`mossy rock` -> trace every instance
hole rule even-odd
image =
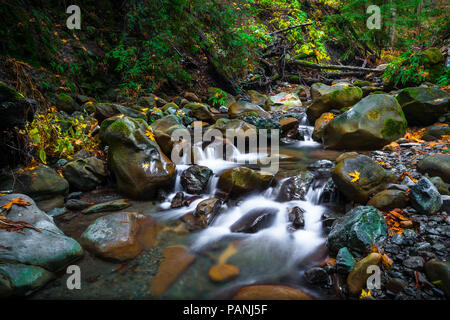
[[[338,109],[351,106],[360,101],[363,95],[361,88],[357,87],[342,87],[336,86],[338,88],[329,93],[321,96],[317,99],[307,108],[307,112],[308,118],[313,123],[320,115],[333,109]]]
[[[227,170],[221,174],[218,183],[218,188],[223,191],[229,193],[233,197],[238,197],[251,192],[255,192],[265,190],[269,185],[272,180],[273,176],[272,174],[254,170],[244,167],[239,167]]]
[[[449,112],[450,106],[450,95],[444,91],[437,88],[415,87],[409,87],[411,88],[406,88],[400,91],[396,98],[400,104],[404,112],[409,125],[420,126],[427,126],[437,122],[439,118]]]
[[[231,118],[236,118],[242,116],[255,114],[261,117],[270,118],[272,117],[269,113],[259,106],[246,101],[239,101],[232,104],[229,109],[229,113]]]
[[[211,121],[213,118],[213,116],[208,106],[208,105],[200,103],[189,103],[183,107],[191,111],[193,116],[197,119],[203,121]]]
[[[76,111],[80,111],[81,109],[80,105],[69,95],[66,93],[60,93],[56,95],[56,99],[55,103],[58,110],[63,111],[69,114],[71,114]]]
[[[385,189],[389,183],[396,181],[394,174],[386,170],[370,158],[364,155],[359,155],[356,157],[350,158],[346,158],[338,162],[332,173],[332,178],[339,190],[339,191],[343,193],[347,199],[356,201],[358,203],[365,204],[371,196]],[[355,181],[353,181],[354,177],[348,174],[351,173],[355,174],[355,171],[359,173],[359,178]]]
[[[11,87],[3,83],[0,83],[0,103],[7,102],[14,102],[24,98],[24,96]]]
[[[324,144],[333,149],[352,149],[357,150],[376,149],[400,138],[405,134],[407,126],[407,122],[403,113],[402,109],[396,100],[391,95],[383,94],[367,96],[349,110],[330,121],[323,130],[323,138]]]

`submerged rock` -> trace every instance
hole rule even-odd
[[[370,196],[375,194],[385,189],[388,184],[395,181],[393,174],[386,170],[370,158],[364,155],[358,155],[357,157],[351,158],[346,158],[338,163],[332,173],[332,177],[340,192],[341,192],[348,198],[362,204],[366,203]],[[349,173],[355,174],[355,172],[359,173],[359,178],[355,181],[353,176],[349,175]]]
[[[337,271],[341,273],[346,274],[352,271],[356,263],[356,261],[352,254],[350,252],[347,247],[342,247],[344,248],[339,249],[338,253],[337,253],[335,266]]]
[[[361,206],[355,208],[348,212],[334,224],[328,236],[327,244],[331,253],[337,254],[340,249],[346,247],[353,252],[361,254],[366,250],[370,249],[372,245],[387,235],[388,228],[382,213],[373,207],[369,206]]]
[[[181,184],[186,191],[187,192],[193,194],[198,194],[205,193],[208,183],[210,178],[213,174],[212,170],[204,166],[194,165],[183,171],[180,178]]]
[[[239,268],[233,265],[227,264],[217,264],[210,268],[208,273],[210,278],[213,282],[225,282],[230,280],[238,276],[240,272]]]
[[[323,140],[325,145],[333,149],[375,149],[380,148],[389,143],[395,141],[404,135],[406,131],[407,123],[401,108],[396,100],[392,96],[384,94],[378,94],[366,97],[356,104],[350,109],[327,123],[323,130]]]
[[[411,189],[409,196],[411,200],[412,205],[418,212],[430,215],[438,212],[442,205],[442,201],[441,196],[436,188],[426,177],[422,177]]]
[[[93,205],[83,210],[82,213],[87,215],[97,213],[111,211],[116,211],[124,209],[130,206],[132,206],[131,205],[127,199],[117,199],[119,200],[114,200],[101,203]]]
[[[287,286],[277,285],[253,285],[251,286],[247,286],[242,288],[233,296],[232,300],[311,300],[311,297],[305,293],[296,289]]]
[[[103,258],[123,261],[131,259],[137,256],[143,248],[137,240],[137,236],[139,229],[139,220],[144,219],[144,216],[133,212],[122,212],[112,214],[96,219],[84,232],[81,236],[80,241],[84,248]]]

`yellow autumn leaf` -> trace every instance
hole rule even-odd
[[[360,298],[361,299],[367,297],[371,297],[372,295],[371,296],[371,292],[369,289],[367,292],[363,289],[362,288],[362,292]]]
[[[360,177],[360,171],[359,173],[356,169],[354,172],[349,172],[348,175],[354,178],[349,182],[353,182],[351,183],[358,181]]]

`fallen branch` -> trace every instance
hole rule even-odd
[[[348,70],[353,71],[368,72],[381,73],[384,71],[383,70],[367,68],[359,67],[355,66],[335,65],[329,65],[317,64],[305,61],[299,60],[293,60],[289,62],[295,65],[306,67],[314,69],[319,69],[340,70]]]

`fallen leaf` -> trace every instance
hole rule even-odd
[[[350,181],[352,183],[358,181],[360,177],[360,171],[359,173],[356,169],[354,172],[349,172],[348,175],[352,177],[354,178]]]

